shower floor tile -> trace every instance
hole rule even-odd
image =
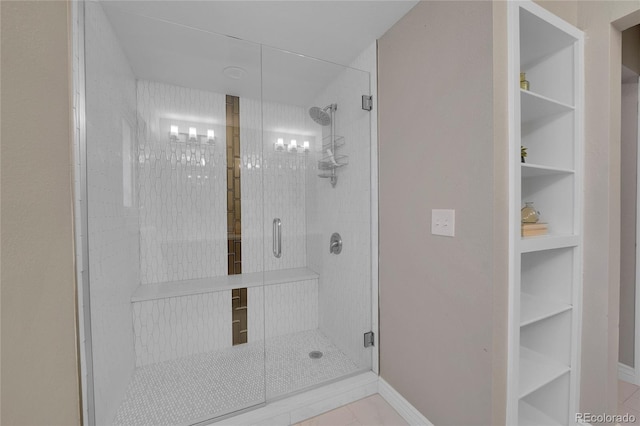
[[[310,330],[268,339],[265,347],[263,342],[255,342],[236,346],[219,351],[200,354],[142,367],[136,370],[127,390],[124,400],[118,410],[114,423],[118,425],[167,425],[188,424],[223,415],[264,402],[265,391],[267,400],[279,397],[359,371],[358,366],[335,346],[318,330]],[[308,353],[315,350],[321,351],[324,355],[318,359],[311,359]]]

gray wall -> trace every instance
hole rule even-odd
[[[612,22],[640,9],[639,2],[612,1],[579,2],[577,26],[586,33],[585,54],[585,178],[583,323],[582,343],[580,409],[585,412],[602,412],[615,413],[617,406],[618,334],[620,285],[620,122],[621,90],[620,79],[622,55],[621,50],[621,33],[611,26]]]
[[[436,425],[492,424],[492,390],[494,255],[492,248],[494,203],[493,160],[493,63],[492,4],[488,2],[421,2],[379,40],[380,264],[380,364],[381,376]],[[431,211],[434,207],[456,209],[456,238],[433,236],[430,232]]]
[[[622,64],[631,70],[640,75],[640,25],[637,25],[622,32]]]
[[[636,25],[622,32],[622,58],[623,70],[622,74],[621,111],[621,204],[620,291],[619,362],[634,368],[635,324],[635,301],[636,238],[637,166],[638,87],[638,74],[640,70],[640,26]]]
[[[71,154],[71,62],[68,7],[67,1],[1,1],[0,5],[1,23],[2,101],[1,146],[1,228],[2,357],[1,412],[0,423],[6,425],[71,425],[80,423],[79,376],[76,341],[75,302],[75,281],[73,239]]]
[[[635,313],[636,224],[637,148],[638,104],[638,75],[629,70],[629,73],[635,76],[635,83],[622,83],[621,134],[621,235],[620,300],[619,362],[634,367]]]

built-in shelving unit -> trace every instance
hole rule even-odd
[[[583,33],[533,2],[509,2],[510,200],[510,259],[509,364],[507,424],[520,425],[574,425],[578,396],[580,331],[581,315],[583,140]],[[533,202],[536,209],[540,211],[540,221],[548,224],[548,234],[534,237],[521,237],[520,211],[526,202]],[[520,72],[525,72],[530,88],[521,88]],[[526,164],[521,161],[520,146],[527,147]]]

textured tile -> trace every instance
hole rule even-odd
[[[135,338],[136,367],[175,359],[190,355],[223,349],[232,345],[231,307],[231,290],[218,292],[160,299],[134,303],[133,322]]]
[[[621,404],[629,398],[635,392],[640,389],[640,387],[622,380],[618,380],[618,400]]]
[[[377,394],[350,404],[346,407],[354,414],[358,422],[364,425],[375,425],[398,426],[409,425],[379,394]]]
[[[640,391],[635,391],[631,396],[626,399],[623,404],[622,404],[625,409],[631,409],[633,410],[640,411]]]
[[[138,80],[137,87],[138,140],[139,146],[137,169],[139,180],[140,237],[141,282],[145,284],[227,275],[227,249],[225,121],[225,96],[220,94],[142,80]],[[178,142],[169,140],[170,125],[176,125],[181,133],[186,132],[189,127],[195,127],[199,134],[205,134],[208,129],[215,130],[216,143],[200,142]]]
[[[408,424],[378,393],[371,396],[336,409],[296,424],[295,426],[312,426],[321,425],[342,426],[353,425],[376,426],[403,426]]]
[[[137,369],[115,419],[115,424],[126,425],[163,425],[178,424],[220,416],[262,402],[266,399],[272,399],[356,372],[359,367],[318,331],[307,331],[267,339],[266,347],[263,342],[255,342],[231,347],[226,349],[189,356],[175,360],[145,366]],[[308,354],[313,350],[321,350],[325,355],[319,359],[311,359]]]
[[[627,408],[621,404],[619,404],[617,414],[622,415],[627,415],[629,416],[629,420],[632,420],[630,416],[633,416],[633,421],[631,421],[623,423],[628,425],[629,424],[636,425],[640,424],[640,411]]]
[[[200,353],[219,350],[232,346],[232,318],[231,291],[216,292],[166,298],[133,303],[133,326],[135,341],[136,367],[180,358]],[[266,332],[267,338],[318,328],[318,279],[313,279],[258,287],[248,288],[248,342],[263,341]]]
[[[300,426],[352,426],[361,425],[351,411],[346,407],[342,407],[323,414],[319,416],[309,419],[297,424]]]

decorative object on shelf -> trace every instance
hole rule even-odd
[[[526,237],[546,235],[548,234],[548,223],[521,223],[521,236]]]
[[[522,72],[520,74],[520,88],[528,91],[530,87],[529,81],[526,80],[526,73]]]
[[[539,220],[539,213],[534,207],[532,202],[525,202],[525,206],[521,210],[521,223],[537,223]]]
[[[527,156],[527,148],[521,145],[521,163],[525,163],[525,159]]]

